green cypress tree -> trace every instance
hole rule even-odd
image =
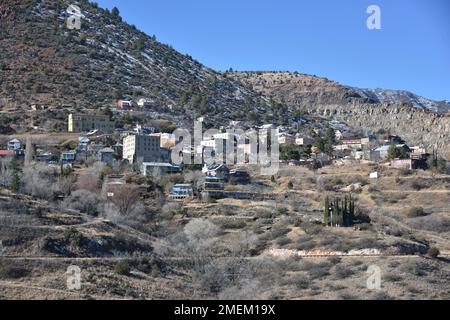
[[[330,203],[328,195],[325,200],[324,214],[323,221],[324,225],[328,226],[330,222],[329,220],[330,216]]]

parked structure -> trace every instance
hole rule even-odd
[[[95,130],[100,131],[104,133],[110,134],[114,132],[114,127],[115,125],[113,121],[110,121],[109,116],[105,115],[91,115],[73,114],[69,114],[68,119],[68,131],[74,133],[89,132]]]

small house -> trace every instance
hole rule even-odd
[[[183,200],[188,198],[192,198],[194,197],[194,193],[193,188],[191,184],[175,184],[172,189],[171,194],[168,196],[173,200]]]
[[[371,173],[370,174],[370,179],[379,179],[380,177],[380,176],[379,172],[373,172]]]
[[[22,149],[22,144],[20,140],[16,139],[13,139],[9,141],[7,145],[7,150],[18,151]]]
[[[50,162],[53,158],[53,154],[50,152],[44,152],[36,155],[36,160],[40,162]]]
[[[216,177],[224,181],[228,181],[230,172],[230,170],[223,164],[216,165],[218,164],[209,165],[209,167],[206,163],[202,170],[203,173],[208,176],[212,177]]]
[[[118,109],[127,110],[133,109],[134,105],[133,101],[129,100],[119,100],[118,103]]]
[[[181,172],[181,168],[178,166],[173,165],[169,163],[149,162],[143,162],[142,165],[141,169],[141,173],[143,176],[160,175],[172,174],[179,173]]]
[[[148,109],[152,107],[153,103],[153,101],[152,100],[141,98],[143,99],[138,100],[138,104],[137,102],[138,107],[144,109]]]
[[[65,151],[67,152],[62,152],[60,157],[60,161],[62,165],[69,164],[73,164],[76,160],[77,152],[75,151]]]
[[[245,170],[241,169],[234,169],[230,171],[230,181],[231,183],[242,184],[246,184],[250,182],[250,177],[249,173]]]
[[[224,185],[222,182],[222,180],[216,177],[206,177],[203,186],[203,190],[208,191],[219,191],[224,190]]]
[[[115,151],[111,148],[104,148],[98,151],[98,157],[99,161],[109,166],[112,166],[114,162],[114,155]]]

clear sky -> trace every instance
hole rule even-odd
[[[444,0],[231,0],[97,0],[100,6],[108,8],[118,7],[124,20],[150,35],[155,34],[158,40],[171,45],[180,52],[189,54],[204,64],[217,70],[225,70],[231,67],[236,70],[287,70],[323,76],[347,85],[362,87],[377,87],[389,89],[403,89],[437,100],[450,100],[450,1]],[[368,5],[377,4],[381,9],[381,30],[369,30],[366,25]]]

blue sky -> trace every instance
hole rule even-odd
[[[347,85],[362,87],[377,87],[389,89],[405,89],[426,97],[439,100],[450,99],[450,0],[308,0],[149,0],[97,0],[100,6],[108,8],[118,7],[124,20],[150,35],[156,34],[158,40],[171,45],[180,52],[189,54],[204,64],[217,70],[225,70],[231,67],[236,70],[287,70],[323,76]],[[381,9],[382,30],[368,30],[366,23],[368,16],[365,9],[372,4],[378,5]]]

